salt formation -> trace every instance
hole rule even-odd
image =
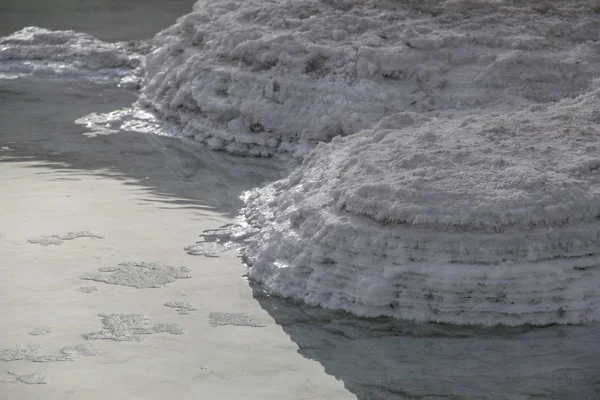
[[[213,312],[209,314],[209,324],[214,327],[221,326],[232,325],[236,326],[259,327],[265,327],[265,325],[253,319],[245,313],[231,313]]]
[[[133,287],[140,289],[155,288],[160,288],[166,284],[175,282],[177,280],[182,279],[191,278],[190,269],[186,267],[180,267],[178,268],[162,264],[141,262],[140,263],[130,262],[128,263],[120,263],[118,268],[107,267],[99,268],[98,273],[82,275],[81,279],[117,285]]]
[[[199,235],[201,239],[194,244],[186,247],[183,249],[190,255],[203,255],[207,257],[218,257],[218,254],[232,248],[232,237],[234,236],[233,225],[231,224],[226,224],[224,229],[213,229],[205,230],[203,234]],[[244,236],[248,233],[244,231]],[[226,236],[222,236],[224,232]]]
[[[21,383],[30,385],[39,384],[48,384],[48,378],[38,374],[25,374],[19,373],[12,371],[6,371],[7,374],[13,378],[9,380],[0,378],[0,383]]]
[[[144,59],[145,75],[138,106],[179,127],[183,136],[235,154],[269,156],[285,152],[301,158],[320,142],[334,141],[316,148],[290,177],[248,194],[244,214],[249,227],[244,255],[250,267],[249,276],[275,294],[366,316],[386,315],[414,320],[477,324],[576,323],[599,318],[598,264],[600,244],[598,166],[598,90],[600,86],[600,21],[594,1],[560,2],[470,1],[464,0],[412,2],[335,0],[320,1],[199,0],[191,13],[155,38],[156,49]]]
[[[59,350],[58,355],[54,356],[46,356],[42,354],[42,349],[38,346],[20,346],[15,348],[0,350],[0,361],[6,362],[27,360],[27,361],[43,363],[48,362],[56,362],[73,361],[76,353],[85,356],[94,356],[102,353],[89,344],[78,344],[80,345],[66,346]]]
[[[175,309],[180,315],[185,315],[189,314],[189,312],[195,311],[198,309],[196,307],[189,303],[181,301],[175,301],[173,302],[168,302],[164,303],[165,306],[171,308]]]
[[[179,335],[183,334],[183,330],[179,325],[173,324],[162,324],[149,325],[147,317],[141,314],[98,314],[102,318],[103,330],[83,335],[84,339],[91,340],[135,341],[141,341],[144,336],[160,333],[168,333],[174,335]]]
[[[353,134],[371,127],[383,117],[405,111],[452,115],[468,112],[502,112],[536,103],[553,102],[585,92],[600,72],[600,19],[594,9],[595,1],[559,2],[476,1],[460,0],[435,1],[355,0],[281,0],[270,2],[262,0],[198,0],[192,12],[154,38],[155,50],[144,59],[145,76],[138,105],[179,127],[180,135],[206,144],[209,148],[244,155],[270,156],[282,152],[301,157],[318,142]]]
[[[136,74],[142,58],[143,54],[149,50],[148,45],[140,42],[114,43],[103,42],[87,34],[70,31],[51,31],[46,29],[34,27],[27,27],[6,37],[0,39],[0,79],[11,79],[23,77],[58,78],[79,79],[83,78],[99,82],[118,82],[122,80],[124,85],[135,86],[137,81]]]
[[[34,244],[38,244],[42,246],[56,245],[60,245],[66,241],[74,240],[78,238],[85,238],[102,239],[105,237],[98,235],[94,234],[88,231],[81,231],[77,232],[70,232],[66,234],[61,235],[59,234],[55,234],[47,236],[43,236],[38,238],[32,238],[28,239],[28,242]]]
[[[368,316],[385,315],[402,318],[454,323],[505,324],[577,323],[600,318],[600,158],[596,155],[600,146],[600,89],[572,100],[564,100],[552,106],[535,105],[524,111],[493,116],[471,116],[459,119],[429,118],[407,112],[383,119],[374,129],[321,146],[306,157],[301,167],[287,178],[250,193],[246,200],[245,219],[262,231],[248,240],[245,255],[250,266],[249,277],[263,284],[269,292],[334,309],[341,309]]]

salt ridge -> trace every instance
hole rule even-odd
[[[384,315],[414,320],[466,324],[525,324],[578,323],[600,319],[600,208],[600,164],[596,155],[600,140],[600,90],[552,105],[494,117],[467,117],[455,120],[440,119],[424,120],[404,113],[387,118],[372,130],[318,146],[289,177],[247,194],[244,216],[256,234],[246,241],[244,252],[251,278],[263,284],[270,293],[303,300],[308,303],[368,316]]]
[[[600,23],[592,1],[564,2],[469,1],[463,0],[414,2],[337,0],[322,1],[200,0],[189,14],[155,37],[156,49],[144,59],[145,78],[138,105],[179,126],[180,135],[205,144],[212,149],[244,155],[270,156],[286,152],[300,158],[319,142],[338,136],[347,136],[372,127],[383,117],[405,111],[451,116],[466,113],[499,112],[523,108],[536,103],[554,102],[586,92],[600,73]]]
[[[0,40],[0,79],[31,76],[99,79],[141,89],[138,102],[130,108],[79,119],[97,135],[125,129],[173,135],[206,144],[209,148],[240,155],[289,156],[304,161],[289,177],[246,194],[243,227],[229,227],[219,234],[220,242],[241,241],[250,276],[272,293],[366,316],[386,315],[413,320],[471,324],[527,324],[578,323],[599,319],[599,158],[600,20],[595,0],[565,2],[480,0],[412,1],[292,0],[198,0],[193,11],[156,36],[150,43],[106,44],[83,34],[28,28]]]

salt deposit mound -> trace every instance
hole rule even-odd
[[[289,177],[250,193],[246,200],[245,219],[259,231],[247,244],[245,251],[251,278],[263,284],[269,292],[334,309],[340,309],[367,316],[384,315],[415,320],[468,324],[523,324],[576,323],[600,319],[600,162],[600,89],[550,106],[536,105],[520,112],[450,119],[425,117],[411,113],[398,113],[382,120],[374,129],[318,146]]]
[[[553,102],[583,94],[600,74],[600,19],[596,1],[533,1],[471,0],[421,1],[373,0],[198,0],[192,12],[153,39],[156,49],[145,60],[145,79],[138,105],[177,125],[181,135],[206,144],[211,148],[236,154],[269,156],[279,153],[290,153],[300,158],[318,142],[349,135],[374,126],[382,117],[408,111],[441,115],[521,109],[535,103]]]
[[[366,316],[386,315],[414,320],[482,324],[521,324],[576,323],[599,318],[600,224],[598,136],[600,71],[600,16],[596,1],[544,2],[503,1],[285,0],[199,0],[191,13],[154,38],[155,49],[144,61],[145,74],[138,106],[176,127],[180,135],[206,144],[209,148],[244,155],[290,154],[305,161],[290,177],[248,194],[244,214],[251,228],[241,235],[250,276],[272,293]]]
[[[235,227],[218,237],[242,241],[251,276],[272,293],[366,316],[386,315],[414,320],[482,324],[523,324],[576,323],[600,319],[600,156],[600,7],[596,0],[550,1],[490,0],[199,0],[192,12],[148,42],[105,43],[81,33],[28,28],[0,40],[0,80],[26,76],[80,78],[140,88],[140,97],[134,107],[107,114],[95,114],[78,120],[97,133],[130,130],[180,136],[206,144],[208,148],[243,155],[263,156],[290,155],[303,163],[290,177],[247,194],[244,215],[250,228]]]
[[[109,43],[103,42],[87,34],[70,31],[53,31],[36,27],[27,27],[6,37],[0,38],[0,79],[13,79],[25,77],[44,78],[78,79],[82,78],[103,83],[139,81],[135,76],[136,69],[140,66],[143,52],[148,50],[148,46],[139,42],[119,43]]]

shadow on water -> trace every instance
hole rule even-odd
[[[268,296],[257,284],[250,283],[255,298],[298,346],[298,353],[321,364],[327,373],[343,381],[346,388],[360,400],[439,399],[545,399],[591,400],[600,398],[600,325],[532,327],[506,328],[462,327],[439,324],[419,324],[385,318],[359,318],[348,314],[310,307],[291,300]]]
[[[200,211],[209,210],[232,216],[236,216],[241,205],[240,194],[269,180],[277,179],[281,173],[273,160],[232,156],[207,150],[202,146],[175,138],[129,132],[93,137],[83,136],[86,129],[82,126],[74,124],[74,120],[92,112],[106,112],[129,105],[136,100],[134,95],[121,89],[105,87],[78,82],[4,82],[0,94],[0,147],[7,147],[11,150],[0,152],[0,162],[43,161],[40,165],[33,164],[30,168],[51,168],[58,172],[54,180],[81,179],[83,174],[87,173],[125,180],[125,184],[138,187],[141,202],[159,202],[163,208],[186,208]]]

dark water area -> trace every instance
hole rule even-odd
[[[251,284],[255,298],[299,347],[299,353],[322,364],[326,372],[343,381],[346,388],[360,400],[455,399],[518,400],[532,399],[589,400],[598,399],[600,395],[600,350],[596,344],[600,341],[600,325],[532,327],[498,327],[456,326],[440,324],[416,323],[388,318],[358,318],[349,314],[305,306],[295,301],[269,296],[257,285]]]
[[[101,86],[84,82],[66,81],[31,82],[23,81],[5,81],[0,88],[0,147],[8,147],[11,151],[0,152],[0,163],[37,160],[44,162],[43,167],[53,166],[62,170],[68,169],[77,170],[77,174],[87,171],[96,174],[100,171],[133,179],[143,186],[153,188],[153,198],[163,198],[164,202],[219,212],[232,217],[238,214],[241,205],[240,194],[266,181],[278,178],[280,173],[275,163],[265,159],[236,157],[222,153],[209,151],[201,145],[170,137],[130,132],[90,137],[83,135],[87,131],[84,126],[75,124],[75,120],[92,112],[107,112],[130,105],[135,99],[135,94],[120,88]]]
[[[88,33],[102,40],[107,41],[141,40],[150,38],[159,31],[168,27],[179,17],[190,12],[195,1],[191,0],[53,0],[49,1],[41,0],[1,0],[0,5],[0,38],[28,26],[34,26],[54,30],[71,30]]]

